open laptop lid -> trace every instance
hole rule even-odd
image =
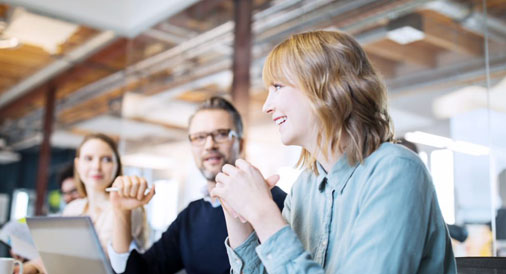
[[[26,219],[33,239],[48,273],[53,274],[66,274],[70,273],[77,274],[112,274],[114,273],[102,248],[90,217],[35,217]]]

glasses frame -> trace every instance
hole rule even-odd
[[[188,135],[188,138],[191,144],[195,146],[202,146],[206,143],[209,136],[211,136],[212,139],[214,143],[218,143],[219,144],[224,143],[228,141],[231,141],[234,137],[237,138],[239,137],[236,131],[232,129],[216,129],[216,130],[209,132],[199,132],[191,134]],[[224,130],[228,131],[228,138],[221,140],[217,140],[217,136],[222,132],[219,131],[224,131]],[[197,141],[195,135],[198,135],[205,135],[205,138],[200,141]]]

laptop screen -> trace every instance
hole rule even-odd
[[[32,218],[27,218],[27,223],[33,238],[35,244],[48,273],[53,274],[87,274],[91,273],[100,274],[112,274],[114,273],[104,252],[101,246],[92,222],[89,217],[36,217]]]

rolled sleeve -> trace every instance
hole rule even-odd
[[[260,246],[256,247],[256,251],[261,261],[269,273],[278,271],[288,265],[289,261],[293,261],[305,252],[304,248],[293,230],[287,225],[270,237]]]
[[[256,253],[255,249],[259,244],[258,238],[255,232],[252,232],[248,238],[239,246],[235,249],[232,249],[229,244],[229,240],[227,236],[225,243],[226,248],[230,263],[232,273],[251,273],[258,272],[254,270],[261,268],[261,262]]]
[[[111,242],[109,242],[107,246],[109,258],[113,269],[116,273],[121,273],[125,272],[126,266],[128,259],[129,256],[131,252],[136,246],[134,242],[132,241],[129,247],[129,252],[125,253],[117,253],[112,246]]]

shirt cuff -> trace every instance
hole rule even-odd
[[[268,273],[274,272],[282,266],[287,265],[288,261],[293,260],[299,256],[304,252],[304,248],[302,244],[295,233],[288,224],[270,237],[263,243],[256,248],[256,252],[261,261]]]
[[[227,237],[225,241],[225,244],[231,267],[232,273],[250,273],[262,263],[255,252],[255,247],[259,245],[259,241],[255,232],[252,232],[246,240],[240,245],[236,249],[232,249],[229,244],[229,238]]]
[[[112,244],[110,241],[107,246],[109,258],[113,269],[116,273],[121,273],[125,272],[126,266],[128,259],[129,256],[132,250],[136,248],[136,244],[132,241],[130,244],[129,248],[129,252],[123,253],[118,253],[113,249]]]

